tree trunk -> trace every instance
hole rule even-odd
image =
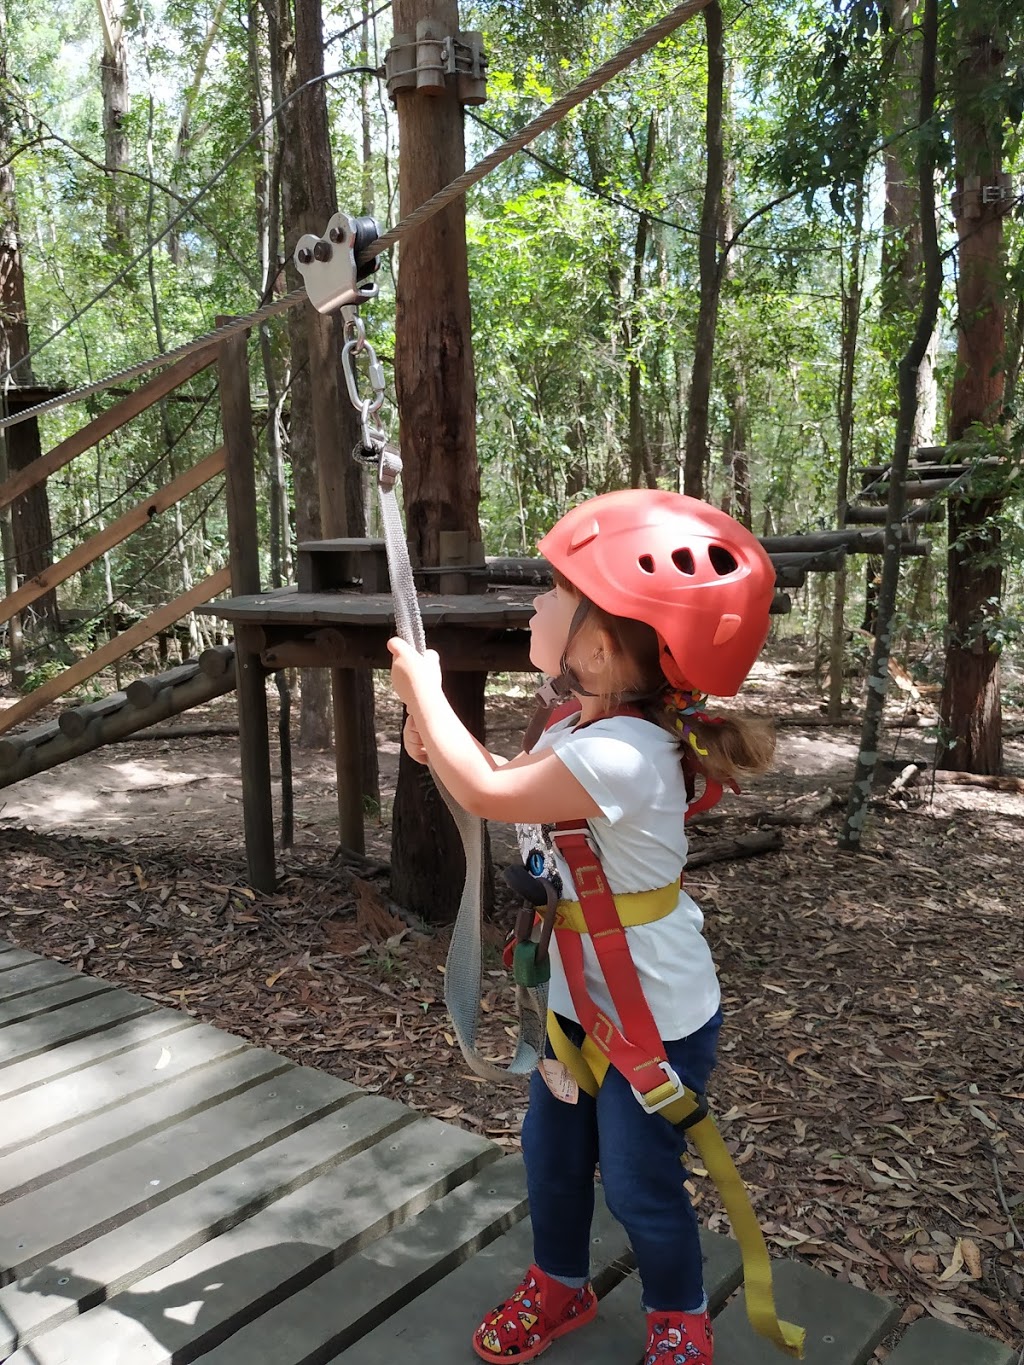
[[[699,255],[700,298],[687,414],[683,478],[683,492],[698,498],[702,496],[709,456],[708,443],[710,401],[721,282],[720,256],[723,222],[724,145],[723,124],[725,65],[722,11],[717,0],[712,0],[702,12],[707,40],[706,144],[706,178],[700,228]]]
[[[13,383],[5,386],[4,409],[13,412],[36,403],[38,395],[18,400],[18,389],[33,386],[34,379],[29,357],[30,345],[19,231],[19,219],[11,157],[13,117],[4,95],[7,85],[7,55],[6,10],[0,5],[0,373],[17,366]],[[27,491],[3,514],[5,525],[3,555],[11,586],[52,566],[53,535],[45,480]],[[0,437],[5,447],[5,464],[11,474],[21,471],[41,454],[38,422],[33,419],[7,429]],[[56,624],[58,619],[55,591],[37,599],[33,611]]]
[[[454,532],[463,535],[471,561],[480,554],[479,475],[476,446],[476,392],[472,353],[464,201],[460,199],[404,239],[400,247],[397,299],[395,376],[400,416],[406,527],[414,565],[441,564],[441,533]],[[462,884],[463,852],[452,822],[438,795],[403,753],[394,810],[392,848],[392,893],[398,902],[433,921],[449,920],[457,910]],[[399,185],[402,215],[409,213],[465,169],[462,114],[453,87],[427,92],[412,90],[398,93],[400,150]],[[394,32],[416,35],[418,23],[428,21],[438,35],[454,35],[460,27],[456,0],[393,0]],[[465,724],[482,740],[485,672],[446,675],[446,693]]]
[[[129,107],[128,66],[123,27],[124,0],[97,0],[103,39],[103,54],[100,62],[106,178],[106,248],[122,254],[127,250],[129,231],[127,207],[121,173],[129,164],[128,141],[124,126]]]
[[[933,140],[922,136],[917,142],[918,180],[924,275],[918,324],[898,371],[899,409],[890,478],[881,581],[879,590],[877,629],[868,679],[859,753],[839,846],[848,850],[859,850],[868,811],[887,691],[892,626],[901,566],[902,517],[905,506],[905,483],[918,396],[917,371],[936,325],[942,282],[942,269],[935,214],[935,153]],[[919,127],[927,127],[934,114],[938,17],[938,0],[923,0]]]
[[[961,51],[954,96],[957,190],[954,206],[958,235],[958,348],[948,430],[949,441],[961,440],[976,426],[990,431],[1001,423],[1005,369],[1005,284],[1002,216],[1009,206],[998,197],[1002,187],[1002,108],[991,100],[991,92],[998,87],[1006,56],[990,34],[960,30]],[[938,763],[943,769],[997,775],[1002,766],[999,648],[991,634],[991,624],[1000,612],[1003,580],[998,519],[1002,504],[1001,492],[983,496],[952,497],[949,504],[949,530],[946,664],[940,710],[947,743]]]
[[[863,221],[865,193],[863,178],[856,187],[852,244],[848,270],[842,284],[842,313],[840,347],[840,376],[837,411],[840,440],[840,454],[836,494],[836,527],[844,527],[849,493],[849,480],[853,451],[854,421],[854,383],[862,294],[862,269]],[[828,716],[834,720],[840,717],[843,697],[845,637],[846,567],[844,561],[835,573],[830,652]]]
[[[315,538],[362,537],[365,533],[361,471],[351,455],[359,439],[358,417],[347,397],[341,362],[343,323],[340,313],[326,316],[309,306],[301,310],[307,330],[319,527]],[[372,674],[367,670],[331,670],[335,745],[338,764],[339,807],[345,843],[362,851],[362,827],[346,830],[348,808],[344,787],[358,780],[364,798],[379,803],[379,786],[373,705]],[[308,86],[294,102],[306,196],[303,215],[288,221],[288,229],[321,234],[338,206],[324,82]],[[295,77],[297,88],[325,73],[321,0],[295,0]],[[289,260],[293,256],[295,237],[289,236],[285,246]]]
[[[656,473],[651,456],[644,417],[644,402],[637,322],[644,288],[644,266],[650,234],[650,220],[647,214],[639,213],[634,244],[632,291],[629,310],[624,317],[624,337],[628,368],[628,443],[631,487],[657,488]],[[641,182],[645,190],[649,182],[657,140],[657,115],[653,112],[648,121]]]

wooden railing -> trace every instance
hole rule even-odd
[[[30,604],[103,556],[157,516],[224,471],[228,484],[226,500],[232,549],[240,538],[245,539],[247,559],[257,554],[253,443],[244,338],[233,338],[222,347],[208,347],[172,365],[0,485],[0,511],[215,362],[220,361],[225,444],[145,499],[0,601],[0,626],[25,610]],[[224,567],[49,680],[0,713],[0,735],[29,720],[39,710],[153,638],[201,604],[229,590],[233,584],[232,568]],[[232,353],[232,370],[225,376],[224,351]],[[247,424],[248,431],[229,430],[229,422]],[[224,384],[232,390],[225,409]],[[241,536],[233,522],[245,522]]]

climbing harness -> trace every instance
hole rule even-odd
[[[720,1195],[741,1250],[748,1317],[754,1330],[797,1359],[803,1355],[804,1329],[780,1320],[775,1309],[769,1253],[745,1188],[703,1096],[686,1086],[669,1062],[628,945],[625,929],[663,919],[677,907],[681,882],[637,893],[612,894],[586,821],[562,821],[553,826],[552,841],[568,867],[577,899],[556,900],[550,883],[524,869],[510,882],[530,904],[517,920],[514,941],[506,946],[505,960],[517,978],[535,965],[528,950],[535,929],[533,907],[545,906],[538,946],[553,932],[575,1012],[585,1034],[581,1047],[570,1041],[553,1012],[547,1015],[547,1031],[555,1056],[579,1090],[595,1097],[611,1065],[626,1079],[640,1105],[688,1133]],[[594,1004],[586,988],[582,935],[588,934],[620,1025]],[[564,703],[550,712],[549,725],[572,713],[572,703]],[[721,785],[709,784],[700,800],[712,805],[721,794]],[[637,708],[623,705],[615,714],[639,715]]]
[[[578,901],[559,905],[554,931],[574,1008],[586,1035],[581,1049],[569,1041],[554,1015],[549,1014],[548,1031],[556,1057],[566,1067],[581,1090],[595,1097],[610,1065],[626,1079],[642,1108],[687,1131],[721,1197],[742,1252],[747,1315],[755,1331],[792,1357],[803,1356],[804,1329],[779,1320],[774,1304],[769,1253],[745,1188],[709,1110],[706,1098],[685,1085],[668,1061],[657,1026],[641,986],[626,939],[625,925],[648,923],[659,917],[670,898],[673,909],[678,897],[678,884],[633,896],[613,896],[585,823],[561,822],[551,837],[570,870]],[[589,935],[617,1015],[628,1035],[592,1001],[584,985],[583,932]]]

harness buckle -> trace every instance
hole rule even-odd
[[[693,1126],[708,1114],[708,1106],[706,1096],[698,1094],[685,1085],[669,1062],[665,1060],[657,1063],[667,1079],[652,1090],[645,1093],[631,1085],[633,1095],[647,1112],[653,1114],[661,1111],[677,1100],[685,1098],[687,1094],[695,1095],[697,1106],[694,1112],[676,1126],[684,1130]]]

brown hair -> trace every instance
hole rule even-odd
[[[622,688],[615,694],[603,695],[601,701],[609,711],[623,704],[634,704],[652,721],[679,738],[684,770],[700,772],[722,784],[763,772],[770,768],[775,748],[775,731],[770,721],[758,717],[729,715],[704,722],[694,715],[685,718],[699,748],[708,752],[699,756],[678,731],[679,713],[668,704],[669,688],[660,664],[661,649],[655,630],[644,622],[608,613],[578,591],[571,582],[555,570],[554,582],[586,604],[586,624],[593,624],[607,633],[627,669]]]

